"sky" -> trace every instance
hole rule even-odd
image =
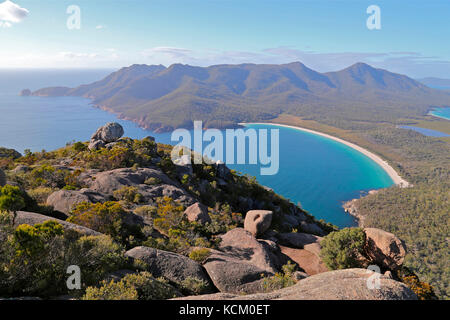
[[[340,70],[356,62],[362,62],[417,78],[430,77],[450,78],[450,0],[408,0],[369,1],[361,0],[346,1],[334,0],[177,0],[24,0],[0,1],[0,68],[118,68],[138,63],[169,65],[173,63],[181,63],[203,66],[228,63],[285,63],[299,61],[320,72]],[[366,12],[371,4],[379,7],[380,29],[368,29],[367,22],[374,12]]]

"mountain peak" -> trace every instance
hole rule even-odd
[[[343,70],[356,70],[361,72],[362,71],[372,71],[377,70],[377,69],[373,67],[368,64],[362,62],[358,62],[350,66]]]

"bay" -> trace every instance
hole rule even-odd
[[[341,143],[315,134],[284,127],[276,127],[280,133],[280,171],[274,176],[260,176],[260,165],[229,165],[232,169],[256,177],[259,182],[294,202],[299,204],[317,218],[333,223],[340,227],[356,226],[355,219],[342,210],[342,202],[355,198],[371,190],[392,186],[393,182],[386,172],[376,163],[361,153]],[[42,87],[58,85],[73,86],[98,80],[108,74],[111,70],[64,71],[56,70],[15,71],[3,70],[0,74],[0,146],[13,148],[21,152],[28,148],[33,151],[50,150],[62,147],[73,141],[86,141],[97,128],[107,122],[116,121],[124,127],[125,135],[134,138],[142,138],[149,135],[154,136],[159,143],[171,143],[171,133],[155,133],[138,127],[130,121],[118,120],[114,115],[93,107],[88,99],[73,97],[50,98],[36,97],[21,97],[17,95],[22,89],[29,88],[35,90]],[[275,126],[259,125],[248,125],[252,129],[273,129]]]

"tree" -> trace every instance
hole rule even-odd
[[[321,243],[322,248],[320,254],[327,267],[333,270],[359,267],[363,267],[367,260],[363,256],[366,239],[366,236],[362,228],[345,228],[341,230],[331,233],[324,238]]]
[[[22,209],[26,206],[24,197],[22,192],[19,187],[8,185],[3,186],[5,187],[0,187],[0,210],[11,212],[13,213],[13,217],[12,224],[14,224],[16,216],[16,212]]]

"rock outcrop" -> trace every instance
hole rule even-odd
[[[393,234],[377,228],[365,228],[364,231],[367,237],[366,244],[366,252],[370,259],[381,267],[386,269],[393,270],[398,269],[403,263],[406,253],[406,247],[403,241],[398,238]]]
[[[82,189],[80,190],[60,190],[53,193],[47,198],[47,205],[52,206],[56,212],[57,211],[64,213],[68,215],[74,206],[82,202],[93,202],[91,203],[101,202],[105,201],[105,197],[99,193],[88,189]]]
[[[66,229],[70,229],[75,230],[85,235],[101,235],[101,233],[85,227],[65,221],[35,213],[22,211],[18,211],[16,215],[15,221],[15,227],[22,224],[26,224],[31,225],[40,224],[50,220],[55,221],[59,223]]]
[[[205,261],[204,266],[216,287],[222,292],[245,293],[261,292],[263,289],[261,275],[270,276],[276,273],[289,259],[281,253],[277,245],[273,242],[266,240],[258,240],[253,237],[251,233],[241,228],[236,228],[221,236],[222,241],[219,246],[219,250],[211,250],[211,254]]]
[[[247,212],[244,223],[244,229],[248,231],[255,237],[267,231],[271,224],[272,220],[273,212],[266,210],[252,210]]]
[[[308,277],[299,281],[295,285],[269,293],[260,293],[242,296],[243,295],[222,294],[224,293],[179,298],[179,300],[259,300],[417,300],[417,296],[405,284],[396,281],[384,276],[365,269],[346,269],[323,273]]]
[[[205,273],[201,265],[194,261],[182,255],[152,248],[143,246],[139,246],[127,251],[125,255],[130,258],[144,262],[146,264],[146,268],[155,278],[163,277],[174,283],[178,284],[187,278],[190,277],[205,281],[209,284],[210,289],[212,290],[213,286],[209,278]]]
[[[96,150],[110,143],[115,142],[122,137],[124,133],[124,129],[120,124],[113,122],[107,124],[97,129],[97,131],[91,136],[91,140],[89,146],[89,150]]]
[[[106,143],[110,143],[116,141],[122,137],[124,133],[124,129],[123,128],[120,124],[113,122],[109,123],[108,123],[101,127],[97,129],[97,131],[92,135],[91,140],[100,140]]]
[[[319,255],[311,251],[304,249],[288,248],[290,247],[280,246],[281,252],[287,256],[296,263],[297,263],[300,268],[308,275],[313,275],[329,271],[329,270],[326,266],[322,260]]]
[[[171,179],[159,169],[155,168],[140,168],[136,170],[129,168],[122,168],[113,170],[89,174],[84,174],[82,178],[84,183],[90,190],[95,191],[111,198],[113,197],[114,191],[121,189],[123,187],[136,187],[141,195],[143,203],[152,204],[157,197],[167,196],[186,205],[190,205],[196,202],[194,198],[190,195],[175,181]],[[149,178],[153,178],[160,182],[157,184],[146,184]]]
[[[211,219],[208,213],[208,207],[207,207],[202,204],[198,202],[197,202],[185,209],[184,213],[189,221],[192,222],[197,222],[201,224],[210,223]]]

